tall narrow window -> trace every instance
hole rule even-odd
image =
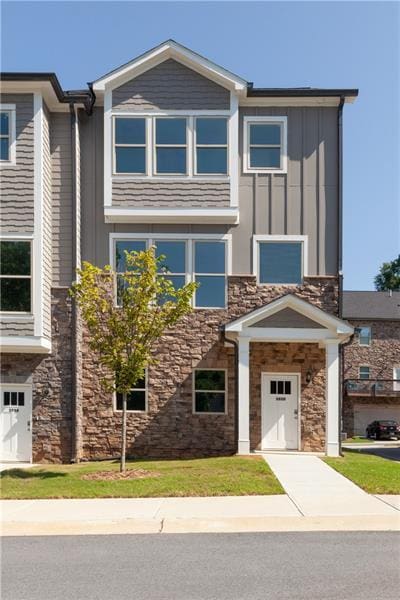
[[[360,366],[359,369],[359,378],[364,380],[368,380],[370,377],[370,367],[368,366]]]
[[[187,174],[187,122],[186,118],[157,118],[155,124],[156,127],[155,136],[156,147],[155,148],[156,174],[164,174],[168,175],[175,174]]]
[[[171,281],[177,290],[185,285],[186,271],[186,242],[182,241],[167,241],[155,240],[156,250],[156,257],[165,256],[160,266],[160,272],[165,273],[165,277]]]
[[[196,174],[227,174],[227,119],[223,118],[196,118]]]
[[[146,173],[146,120],[143,118],[123,118],[119,117],[114,120],[115,161],[114,164],[115,173],[143,174]]]
[[[369,346],[371,342],[371,328],[369,327],[360,327],[359,329],[358,327],[359,341],[359,345],[364,346]]]
[[[197,308],[224,308],[226,305],[226,249],[225,242],[221,241],[195,241],[194,246],[194,275],[195,281],[200,284],[195,295],[195,304]]]
[[[10,111],[1,111],[0,114],[0,161],[10,161],[11,135],[11,115]]]
[[[276,171],[285,172],[287,159],[286,152],[286,117],[244,117],[244,141],[245,145],[244,152],[244,168],[245,172],[272,172]]]
[[[130,270],[126,260],[126,252],[131,252],[133,251],[138,252],[146,250],[146,240],[117,240],[115,243],[115,270],[117,274],[117,303],[120,304],[121,300],[121,295],[124,288],[124,280],[120,275]]]
[[[297,284],[302,282],[303,274],[303,242],[275,242],[265,241],[259,243],[259,275],[259,282],[263,284]]]
[[[0,304],[0,310],[6,312],[31,312],[32,279],[31,274],[31,241],[26,241],[8,240],[0,242],[1,253],[0,262],[0,283],[1,287]]]
[[[194,371],[194,412],[199,413],[226,413],[226,371],[222,370],[199,369]]]

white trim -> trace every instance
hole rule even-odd
[[[287,243],[296,242],[302,242],[302,280],[308,276],[308,235],[273,235],[263,234],[261,235],[253,235],[253,273],[257,278],[257,284],[265,286],[278,285],[275,283],[261,283],[259,279],[260,267],[260,261],[259,242],[283,242]],[[300,285],[298,284],[278,284],[281,285]]]
[[[110,73],[96,80],[93,85],[94,91],[103,91],[107,89],[113,89],[134,78],[170,58],[172,58],[211,80],[215,81],[220,85],[229,89],[236,89],[245,92],[247,88],[247,82],[243,79],[176,42],[172,40],[169,40],[159,46],[150,50],[133,60]]]
[[[109,205],[104,205],[105,223],[144,223],[148,224],[157,223],[186,223],[217,224],[237,224],[239,221],[239,211],[237,207],[227,208],[222,209],[216,208],[188,208],[184,209],[156,208],[140,208],[112,207]]]
[[[265,97],[251,96],[241,96],[239,102],[240,106],[253,107],[314,107],[318,106],[329,107],[335,107],[339,105],[340,100],[340,96],[325,96],[309,97],[305,96],[301,97],[285,96],[285,90],[282,90],[282,96]],[[345,101],[347,103],[353,103],[357,97],[346,96]]]
[[[261,443],[262,445],[263,433],[263,417],[264,413],[263,406],[263,396],[264,380],[268,377],[274,377],[279,378],[287,376],[292,377],[296,377],[297,383],[297,448],[292,450],[301,450],[301,372],[280,372],[262,371],[261,374]],[[268,449],[263,447],[261,450],[266,450]]]
[[[0,112],[9,112],[9,135],[8,133],[9,141],[9,160],[0,160],[0,168],[6,168],[11,167],[16,165],[16,104],[0,104]]]
[[[250,338],[239,336],[238,341],[238,367],[237,371],[238,401],[238,455],[248,455],[250,452],[250,379],[249,375],[250,369]]]
[[[3,353],[23,352],[30,353],[40,353],[47,354],[51,352],[51,341],[42,336],[0,336],[0,346]]]
[[[202,117],[208,116],[217,117],[230,117],[231,113],[231,109],[221,110],[207,110],[201,109],[189,110],[181,109],[159,110],[155,111],[143,110],[129,110],[112,108],[112,116],[131,117],[136,117],[140,118],[147,117],[183,117],[197,116]]]
[[[240,334],[249,337],[253,341],[280,342],[291,342],[314,343],[327,339],[328,340],[332,338],[332,331],[327,329],[311,328],[289,328],[291,327],[274,328],[262,327],[258,328],[253,326],[248,328],[244,327]]]
[[[326,381],[325,385],[326,403],[326,455],[336,457],[340,456],[339,432],[339,344],[338,340],[327,341],[325,346],[326,362],[325,371]]]
[[[43,159],[43,99],[40,93],[35,93],[34,96],[34,197],[34,233],[32,249],[33,253],[33,274],[32,311],[34,315],[34,334],[37,338],[43,335],[43,318],[44,300],[43,277],[43,247],[44,243],[43,232],[44,209],[43,202],[43,172],[44,168]]]
[[[287,122],[288,118],[285,116],[252,116],[248,115],[243,117],[243,173],[271,173],[282,174],[287,173]],[[250,167],[249,136],[249,128],[251,124],[281,124],[281,168],[254,167]]]
[[[192,370],[192,414],[199,415],[228,415],[228,369],[226,368],[211,367],[207,368],[197,367]],[[195,375],[196,371],[223,371],[225,375],[225,386],[224,390],[195,390]],[[224,393],[224,408],[226,409],[222,412],[214,412],[196,411],[196,398],[195,396],[196,392]]]
[[[114,147],[112,140],[112,91],[106,91],[104,97],[104,203],[105,207],[112,205],[112,178],[113,166],[112,168]]]
[[[231,116],[228,123],[229,133],[229,144],[228,148],[230,184],[230,203],[231,207],[239,207],[239,158],[240,154],[239,149],[239,107],[238,96],[232,92],[231,93],[230,98]]]

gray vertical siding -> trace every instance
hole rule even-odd
[[[53,286],[67,286],[71,285],[72,270],[72,160],[70,115],[66,113],[51,113],[51,132],[50,143],[52,178],[52,254]]]
[[[50,151],[50,113],[44,104],[43,119],[43,221],[42,225],[43,245],[43,277],[42,281],[43,289],[43,332],[46,337],[51,338],[51,296],[52,274],[52,169]]]
[[[152,110],[161,109],[165,110],[184,109],[230,109],[230,92],[227,90],[173,59],[169,59],[112,91],[112,107],[119,110]]]
[[[16,165],[0,168],[1,223],[1,231],[12,233],[32,233],[34,221],[34,136],[33,109],[33,94],[0,94],[0,103],[16,105]]]

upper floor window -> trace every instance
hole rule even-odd
[[[1,253],[0,262],[0,285],[1,289],[0,298],[0,310],[4,312],[31,312],[31,286],[32,282],[31,271],[31,241],[9,240],[0,242]]]
[[[368,380],[370,377],[370,367],[368,366],[360,366],[359,369],[359,378],[364,380]]]
[[[114,169],[116,173],[131,173],[142,174],[146,173],[146,122],[144,118],[119,118],[115,119],[114,136]]]
[[[155,238],[139,239],[117,239],[114,243],[114,267],[117,273],[117,301],[118,303],[123,287],[123,280],[119,275],[126,271],[125,251],[138,251],[143,250],[153,245],[156,247],[156,255],[164,257],[159,272],[165,274],[177,289],[191,281],[196,281],[199,285],[194,296],[193,303],[196,308],[225,308],[227,293],[227,242],[223,239],[173,239],[155,235]]]
[[[174,176],[226,176],[228,171],[228,121],[227,117],[169,116],[156,117],[150,116],[139,117],[133,116],[113,116],[113,174],[118,175],[169,177]]]
[[[262,284],[300,284],[303,280],[306,262],[306,236],[275,236],[255,236],[255,246],[254,251],[257,264],[257,270],[258,282]]]
[[[196,120],[196,168],[195,170],[197,174],[227,174],[227,152],[228,148],[227,131],[227,120],[224,118],[198,118]]]
[[[187,122],[186,118],[156,118],[155,145],[155,174],[187,174]]]
[[[245,172],[286,172],[287,164],[287,117],[257,117],[244,116],[244,163],[243,167]]]
[[[371,342],[371,328],[369,327],[361,327],[357,329],[358,333],[359,345],[362,346],[369,346]]]
[[[15,105],[0,105],[0,164],[5,163],[15,163]]]

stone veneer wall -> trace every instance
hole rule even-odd
[[[66,289],[53,289],[51,305],[52,319],[52,351],[51,355],[33,354],[1,354],[1,361],[2,381],[6,383],[33,383],[32,442],[33,462],[71,462],[71,329],[70,325],[71,313],[71,303]]]
[[[257,286],[255,276],[230,276],[228,289],[228,308],[224,310],[197,310],[182,319],[178,326],[163,337],[155,351],[158,364],[148,370],[148,411],[144,413],[128,413],[127,434],[127,452],[129,456],[168,457],[182,457],[231,454],[236,452],[236,409],[235,356],[234,349],[224,345],[221,332],[222,325],[287,293],[292,293],[337,316],[338,287],[336,278],[307,278],[302,286],[291,287],[279,286]],[[324,443],[325,410],[324,405],[324,355],[315,345],[263,344],[261,349],[255,349],[251,344],[256,367],[251,369],[251,377],[257,379],[253,372],[265,367],[264,349],[276,369],[284,367],[302,372],[302,388],[303,396],[302,427],[303,449],[321,450]],[[84,333],[82,352],[82,458],[89,460],[119,456],[120,447],[121,415],[115,411],[112,395],[103,391],[100,381],[102,373],[96,355],[89,351],[87,333]],[[193,369],[203,367],[228,369],[227,415],[193,414],[192,381]],[[260,423],[257,416],[257,391],[255,387],[252,408],[253,448],[258,445],[260,433]],[[315,372],[312,384],[306,385],[303,377],[311,364]]]
[[[400,320],[350,320],[351,324],[355,327],[371,327],[371,344],[367,346],[360,346],[357,334],[352,338],[351,343],[345,346],[343,351],[344,359],[344,379],[359,378],[359,366],[370,366],[370,379],[393,379],[393,366],[400,366]],[[364,404],[381,406],[400,405],[400,397],[370,396],[352,396],[344,396],[342,409],[343,421],[343,430],[349,436],[354,435],[354,406]]]
[[[301,381],[301,400],[300,404],[301,426],[301,450],[308,451],[325,451],[325,419],[326,415],[325,400],[325,350],[320,348],[315,344],[285,343],[250,343],[250,446],[252,450],[261,449],[261,413],[262,409],[261,396],[261,378],[263,372],[282,373],[299,373]],[[306,375],[309,368],[312,372],[312,379],[310,383],[306,383]]]

